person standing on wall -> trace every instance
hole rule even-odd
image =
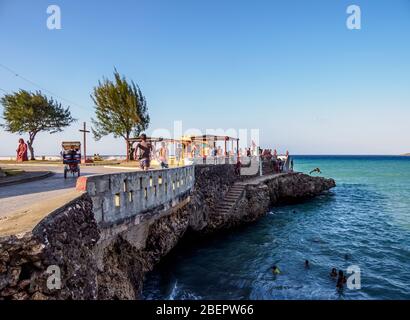
[[[135,149],[135,158],[137,158],[137,154],[138,150],[141,150],[138,158],[140,162],[140,166],[142,170],[146,171],[149,169],[150,165],[151,154],[152,150],[152,146],[150,142],[147,142],[147,139],[146,134],[142,134],[141,137],[141,142],[138,143]]]
[[[162,168],[168,168],[168,151],[165,142],[162,142],[159,151],[159,159],[161,167]]]
[[[272,160],[273,162],[274,171],[275,173],[279,173],[279,163],[278,154],[276,149],[274,149]]]

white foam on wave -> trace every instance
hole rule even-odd
[[[185,289],[181,289],[178,285],[178,281],[176,280],[172,288],[171,292],[168,297],[168,300],[201,300],[201,297]]]

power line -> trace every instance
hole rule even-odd
[[[23,80],[40,89],[72,105],[76,106],[80,108],[84,108],[85,110],[85,107],[78,104],[55,93],[49,90],[21,75],[14,70],[0,63],[0,67],[1,67],[15,76]],[[3,91],[7,93],[5,90],[1,89]]]

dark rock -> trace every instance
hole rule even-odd
[[[30,287],[31,281],[30,279],[26,279],[26,280],[21,281],[18,286],[20,287],[18,288],[22,290],[28,287],[29,285]]]
[[[21,271],[21,267],[13,267],[8,270],[8,282],[9,286],[13,287],[17,285],[20,275]]]
[[[39,292],[35,292],[31,297],[32,300],[48,300],[48,297],[43,294]]]
[[[16,299],[21,299],[29,297],[33,299],[95,299],[97,288],[96,278],[98,273],[92,249],[99,238],[99,230],[93,216],[91,199],[86,195],[84,195],[46,218],[31,232],[21,238],[13,237],[5,237],[0,239],[0,267],[0,291],[2,296],[11,296]],[[61,280],[62,286],[61,290],[52,290],[47,287],[47,280],[50,275],[47,271],[48,266],[57,265],[61,271]],[[88,237],[81,237],[77,230],[87,227]],[[80,221],[80,225],[77,225],[76,221]]]
[[[30,298],[29,294],[23,291],[20,291],[16,293],[13,296],[13,300],[28,300]]]

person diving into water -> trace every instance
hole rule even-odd
[[[321,174],[322,173],[320,169],[321,168],[316,168],[312,170],[312,172],[311,170],[309,174],[311,174],[315,172],[319,174]]]

